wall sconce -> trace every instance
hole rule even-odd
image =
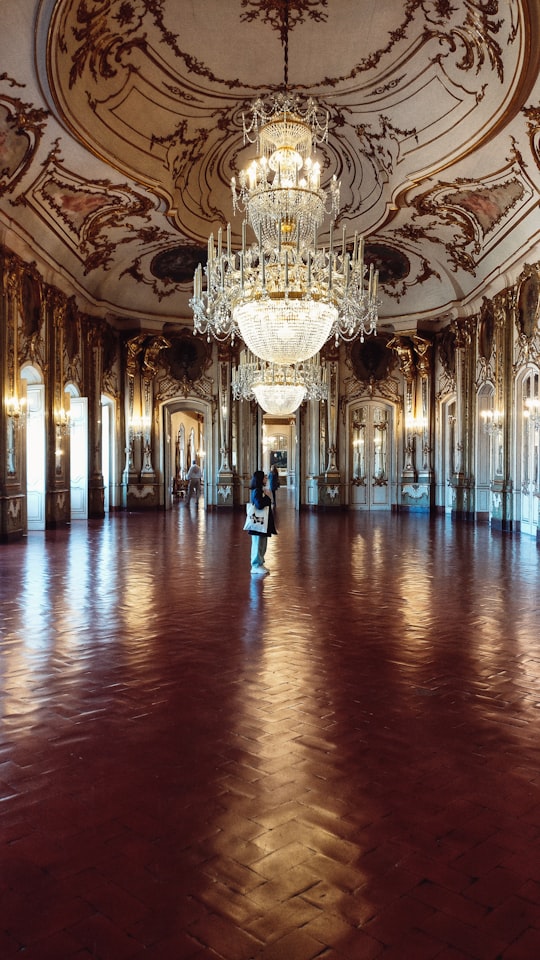
[[[427,428],[428,422],[426,417],[419,417],[407,416],[405,421],[406,431],[410,434],[416,436],[420,436],[424,431]]]
[[[526,398],[525,403],[524,416],[527,417],[536,430],[540,428],[540,398]]]
[[[497,410],[485,410],[481,412],[481,416],[484,422],[484,429],[487,434],[491,436],[494,436],[502,433],[504,416],[502,412]]]
[[[14,395],[6,399],[5,405],[7,417],[10,418],[14,426],[18,427],[22,427],[26,419],[26,401],[24,398],[20,398]]]
[[[54,418],[55,425],[58,436],[66,436],[70,430],[71,424],[71,415],[69,410],[66,410],[63,406],[55,409]]]
[[[148,416],[132,417],[129,422],[129,431],[131,436],[135,439],[140,439],[150,431],[151,423],[151,418]]]

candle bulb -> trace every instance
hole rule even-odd
[[[231,256],[231,227],[230,222],[227,226],[227,255],[229,259]]]

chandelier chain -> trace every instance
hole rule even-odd
[[[283,27],[283,37],[284,59],[284,88],[286,92],[288,89],[288,77],[289,55],[289,0],[285,0],[285,11]]]

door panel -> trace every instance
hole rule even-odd
[[[538,521],[538,495],[540,479],[539,474],[540,440],[540,420],[539,415],[540,393],[540,375],[536,372],[531,372],[524,380],[522,386],[522,407],[524,411],[521,427],[521,477],[520,492],[521,532],[531,535],[536,537]]]
[[[88,463],[87,440],[87,398],[71,397],[70,402],[70,425],[71,429],[70,438],[71,504],[71,519],[88,519]]]
[[[351,506],[360,509],[389,509],[391,505],[390,500],[390,474],[392,459],[392,406],[382,403],[369,402],[352,408],[350,412],[350,458],[351,468],[350,473],[351,491],[350,502]]]
[[[44,386],[36,384],[27,384],[27,508],[28,530],[45,530],[45,425],[44,402]]]

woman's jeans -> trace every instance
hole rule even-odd
[[[268,538],[266,535],[261,535],[251,534],[251,566],[256,567],[264,565],[264,559],[266,551]]]

